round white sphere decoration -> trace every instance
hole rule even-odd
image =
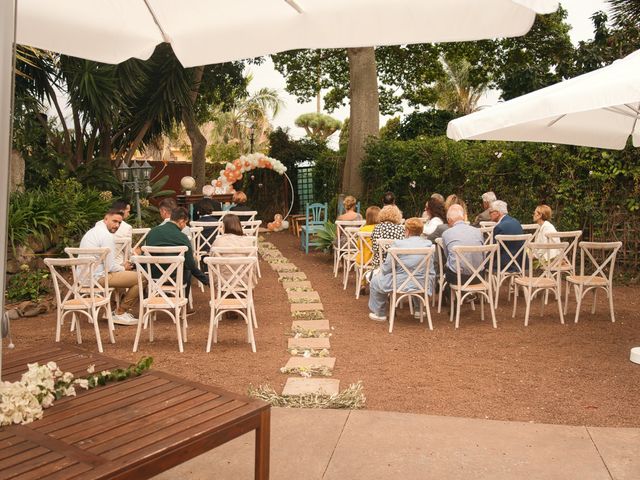
[[[194,178],[190,176],[186,176],[182,178],[180,183],[183,190],[185,190],[186,194],[189,195],[191,190],[195,189],[196,186],[196,182]]]

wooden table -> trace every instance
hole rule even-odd
[[[32,423],[0,428],[0,479],[142,479],[149,478],[252,430],[256,430],[255,453],[255,479],[269,479],[270,405],[220,389],[188,381],[152,369],[143,375],[78,393],[77,397],[65,397],[44,411],[43,418]],[[121,361],[68,346],[57,346],[5,353],[3,365],[3,380],[16,381],[26,369],[26,363],[55,361],[62,370],[86,377],[88,365],[95,364],[96,372],[128,365]],[[215,477],[215,465],[211,472]]]

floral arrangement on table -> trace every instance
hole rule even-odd
[[[76,395],[76,388],[91,389],[101,385],[105,385],[111,381],[120,381],[133,376],[138,376],[150,368],[153,361],[152,357],[143,357],[137,364],[133,364],[126,368],[120,368],[110,371],[106,370],[95,374],[95,365],[90,365],[87,369],[89,376],[82,378],[75,378],[72,373],[61,371],[55,362],[48,362],[45,366],[37,363],[28,364],[28,369],[17,382],[0,382],[0,425],[27,424],[43,417],[43,410],[53,405],[54,401],[64,397]]]
[[[285,173],[287,169],[281,161],[268,157],[261,153],[251,153],[253,154],[244,155],[226,164],[225,169],[220,171],[219,177],[210,183],[214,188],[216,193],[234,193],[233,184],[241,179],[244,173],[259,168],[263,168],[270,169],[281,175]]]
[[[250,386],[248,392],[249,396],[265,401],[273,406],[279,407],[298,408],[352,409],[360,409],[365,406],[366,398],[363,392],[363,387],[362,382],[358,381],[357,383],[349,385],[349,387],[338,394],[330,395],[319,393],[315,393],[283,396],[278,394],[268,385],[255,387]]]
[[[292,318],[300,320],[321,320],[325,319],[323,312],[319,310],[308,310],[306,311],[296,311],[292,313]]]
[[[315,365],[304,367],[306,366],[293,367],[281,367],[280,370],[282,373],[289,374],[296,374],[302,377],[306,378],[310,378],[314,376],[332,376],[332,370],[329,366]]]

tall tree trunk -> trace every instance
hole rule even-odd
[[[206,160],[206,152],[207,140],[200,130],[195,119],[193,109],[198,93],[201,81],[203,76],[204,66],[194,68],[192,88],[190,94],[190,105],[182,109],[182,121],[184,125],[191,144],[192,156],[192,175],[196,182],[196,192],[199,193],[206,182],[206,172],[205,168]]]
[[[111,127],[110,123],[104,123],[99,125],[99,158],[111,159],[112,148]]]
[[[363,185],[359,167],[364,157],[364,148],[367,137],[372,136],[377,136],[379,132],[379,102],[375,53],[373,47],[347,49],[350,72],[350,102],[349,139],[346,160],[343,172],[342,192],[358,196],[362,195]]]
[[[128,150],[124,159],[128,164],[130,162],[134,154],[141,144],[144,137],[151,126],[152,120],[146,120],[137,134],[135,138],[132,143],[128,146]]]

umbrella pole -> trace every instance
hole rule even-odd
[[[6,278],[7,224],[7,218],[9,193],[9,165],[11,156],[13,88],[14,74],[14,49],[16,18],[16,0],[0,1],[0,293],[0,316],[4,314],[4,298]],[[2,377],[2,350],[3,342],[0,321],[0,380]]]

